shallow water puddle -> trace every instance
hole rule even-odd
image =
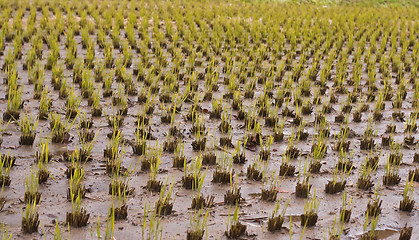
[[[384,229],[382,230],[378,230],[376,231],[380,233],[379,234],[378,239],[386,239],[390,237],[394,237],[393,236],[398,234],[400,232],[394,229]]]
[[[375,231],[378,232],[378,239],[394,239],[399,233],[399,231],[394,229],[390,229],[389,228],[385,229],[379,229]],[[362,233],[355,235],[354,237],[353,235],[353,239],[360,239],[362,234]]]

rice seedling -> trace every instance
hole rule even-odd
[[[68,84],[66,80],[64,79],[63,79],[60,85],[59,92],[59,98],[63,99],[67,99],[68,96],[70,91],[68,85],[66,84]]]
[[[64,75],[64,70],[62,65],[61,64],[57,64],[53,66],[52,71],[52,77],[51,82],[53,86],[54,90],[59,90],[61,87],[63,81]]]
[[[12,233],[9,234],[9,232],[8,228],[5,224],[1,223],[0,226],[0,239],[5,240],[11,240],[12,238]]]
[[[18,87],[17,85],[15,86],[9,87],[7,98],[7,107],[6,112],[3,113],[3,120],[7,121],[13,119],[19,119],[20,115],[20,111],[19,110],[23,107],[22,94],[22,86]]]
[[[38,181],[36,177],[36,169],[34,168],[32,168],[30,173],[26,179],[25,186],[24,202],[27,204],[34,203],[39,204],[39,202],[41,198],[41,194],[39,191],[39,185]]]
[[[413,183],[413,177],[408,176],[404,190],[403,195],[403,199],[404,200],[400,201],[399,210],[404,211],[410,212],[413,210],[415,202],[413,199],[414,184]]]
[[[121,130],[120,130],[123,124],[124,119],[122,115],[120,113],[116,113],[118,114],[108,115],[106,114],[105,116],[109,127],[112,128],[112,132],[107,135],[109,137],[107,138],[112,138],[113,135],[117,133],[122,133]]]
[[[413,145],[415,140],[415,138],[413,135],[414,131],[415,133],[416,131],[417,126],[416,125],[417,113],[412,115],[410,119],[406,122],[405,128],[405,132],[407,136],[405,136],[404,141],[405,144],[408,145]]]
[[[151,165],[159,166],[158,165],[160,164],[156,164],[160,161],[163,150],[163,146],[161,144],[160,147],[157,140],[156,143],[154,147],[151,147],[147,152],[146,150],[147,153],[143,159],[142,157],[141,164],[141,170],[146,171],[151,169]]]
[[[258,130],[258,125],[260,128],[260,123],[257,122],[257,111],[255,111],[256,106],[254,106],[247,111],[249,112],[245,112],[243,113],[244,123],[245,125],[247,130],[249,131]]]
[[[338,192],[340,192],[344,190],[346,185],[346,181],[348,177],[352,170],[353,166],[350,167],[348,171],[346,167],[345,167],[341,173],[339,173],[339,170],[337,165],[336,168],[333,172],[333,176],[331,181],[330,179],[327,184],[325,186],[325,192],[330,194],[334,194]]]
[[[195,210],[193,214],[190,218],[190,230],[187,231],[187,239],[194,240],[198,240],[203,239],[204,233],[208,234],[207,233],[207,224],[209,217],[209,210],[208,208],[204,215],[205,216],[201,216],[203,215],[202,210],[202,208],[197,211]],[[206,237],[208,236],[207,234]]]
[[[81,203],[82,195],[78,194],[76,198],[73,194],[76,194],[73,192],[71,197],[69,197],[73,200],[71,200],[72,206],[71,212],[67,212],[66,217],[66,221],[65,219],[66,224],[68,224],[73,227],[80,227],[87,226],[87,225],[90,215],[81,205]]]
[[[134,142],[132,145],[132,147],[134,154],[139,155],[144,155],[146,154],[147,146],[147,139],[150,139],[151,135],[146,130],[146,126],[143,121],[140,126],[140,122],[138,121],[136,130],[135,131],[135,137]]]
[[[163,235],[162,217],[157,213],[157,209],[155,208],[149,215],[149,209],[150,205],[147,204],[147,201],[145,204],[143,217],[142,232],[142,239],[162,239]],[[148,218],[148,232],[146,236],[145,232],[147,221],[146,221]]]
[[[73,77],[72,79],[75,84],[81,84],[82,78],[83,80],[84,65],[80,58],[76,58],[74,63],[73,72]]]
[[[82,111],[80,111],[79,114],[80,115],[79,126],[80,129],[83,130],[91,129],[93,125],[93,121],[92,117],[87,117],[86,113]]]
[[[304,214],[301,215],[301,226],[306,227],[314,226],[317,223],[319,206],[320,202],[320,199],[317,199],[316,192],[316,190],[314,190],[312,195],[307,201],[304,206]]]
[[[285,157],[288,159],[293,159],[297,158],[300,154],[300,151],[294,146],[298,143],[298,139],[295,133],[294,129],[293,128],[292,132],[291,136],[290,136],[286,151],[285,152]]]
[[[128,107],[127,96],[126,96],[124,91],[122,88],[122,84],[118,84],[117,93],[117,94],[112,97],[112,102],[113,106],[118,106],[118,115],[124,116],[127,115]]]
[[[419,168],[417,168],[413,170],[409,170],[409,175],[408,173],[409,178],[415,180],[413,181],[419,182]]]
[[[340,239],[344,229],[343,228],[344,226],[343,221],[340,220],[339,221],[337,216],[336,215],[332,226],[333,227],[330,227],[328,231],[329,237],[330,240],[336,240]]]
[[[96,61],[94,64],[95,66],[94,70],[94,74],[95,82],[103,82],[104,76],[105,65],[104,65],[103,61],[97,60]]]
[[[236,147],[232,159],[233,157],[233,163],[238,164],[244,164],[246,161],[245,151],[244,147],[246,146],[247,140],[246,138],[243,143],[243,145],[239,139],[237,142]]]
[[[267,201],[273,202],[276,201],[278,192],[277,188],[280,185],[282,180],[278,183],[278,176],[276,176],[276,172],[274,171],[270,177],[269,175],[269,178],[264,179],[264,186],[261,191],[261,199]]]
[[[15,161],[14,159],[9,157],[9,155],[1,154],[0,157],[0,184],[3,190],[4,185],[5,186],[9,186],[11,182],[10,175],[10,170],[13,165]]]
[[[42,92],[45,86],[44,85],[44,79],[45,81],[43,74],[43,70],[41,67],[41,73],[38,73],[36,77],[36,80],[34,80],[34,93],[33,98],[36,99],[40,99]]]
[[[2,70],[5,71],[9,69],[13,66],[15,58],[14,57],[13,53],[11,49],[9,49],[6,54],[4,60],[3,67],[2,65]]]
[[[229,211],[227,221],[227,229],[225,232],[226,237],[230,239],[238,238],[244,234],[246,233],[247,226],[240,223],[239,218],[239,208],[238,204],[235,204],[235,207],[233,215],[231,215],[231,206],[229,207]]]
[[[252,164],[248,166],[246,174],[247,178],[252,180],[259,181],[266,177],[268,164],[266,161],[262,161],[259,156]]]
[[[108,74],[105,74],[105,75],[102,87],[103,87],[104,90],[103,95],[104,98],[112,96],[113,92],[112,87],[113,80],[112,77],[114,74],[113,70],[110,70],[112,71]]]
[[[79,161],[88,161],[92,160],[91,155],[91,154],[98,131],[96,134],[92,131],[89,131],[85,129],[80,129],[82,130],[78,130],[78,134],[81,148],[76,143],[75,148],[73,151],[67,151],[62,154],[62,159],[65,161],[73,161],[71,160],[76,159]]]
[[[172,167],[177,168],[181,168],[184,166],[186,161],[187,161],[186,157],[184,153],[184,142],[180,141],[179,141],[176,146],[176,148],[174,152],[173,164]]]
[[[113,195],[111,195],[111,200],[110,204],[108,217],[108,221],[111,220],[111,221],[112,226],[115,220],[126,220],[128,215],[128,209],[125,192],[123,191],[119,188],[117,193]],[[112,233],[113,231],[113,226],[112,227]]]
[[[341,127],[341,131],[339,132],[335,138],[335,141],[333,150],[340,152],[343,151],[343,152],[347,152],[349,151],[350,141],[347,141],[348,135],[348,128],[342,125]]]
[[[277,231],[282,229],[282,224],[283,224],[285,219],[284,218],[286,211],[288,207],[289,203],[290,200],[288,199],[283,208],[280,214],[279,212],[280,204],[280,200],[277,201],[275,205],[275,207],[271,215],[268,219],[268,231],[273,232]]]
[[[105,66],[106,68],[110,68],[112,67],[114,63],[113,54],[113,48],[109,45],[106,44],[104,47],[104,53],[105,59],[104,57]]]
[[[232,158],[226,155],[223,156],[225,157],[220,158],[217,162],[217,166],[214,172],[213,173],[213,178],[212,182],[217,183],[229,183],[232,179],[233,170],[232,167]]]
[[[373,139],[375,135],[373,128],[374,128],[374,124],[372,123],[372,119],[370,118],[368,122],[368,124],[363,136],[362,140],[360,142],[360,146],[361,150],[369,150],[373,148],[374,148],[375,144],[374,139]]]
[[[210,118],[217,119],[221,118],[222,110],[222,99],[220,99],[218,100],[213,98],[212,101],[212,111],[210,115]]]
[[[35,60],[37,56],[36,55],[36,49],[33,47],[32,47],[28,50],[26,58],[24,60],[23,65],[22,63],[23,70],[28,70],[28,66],[33,66],[35,64]]]
[[[219,142],[220,143],[220,147],[223,147],[234,148],[234,145],[232,143],[232,131],[233,130],[229,129],[226,135],[227,136],[224,136],[220,137]]]
[[[14,166],[16,161],[16,157],[10,155],[10,151],[8,151],[7,154],[0,153],[0,160],[4,167],[6,167],[6,166],[10,167]]]
[[[113,167],[113,171],[108,171],[106,172],[111,173],[112,180],[110,184],[109,185],[109,194],[112,195],[116,195],[120,192],[125,194],[126,195],[130,195],[134,192],[135,188],[131,187],[129,187],[129,181],[138,164],[138,163],[132,168],[131,164],[128,169],[126,169],[121,166],[122,158],[125,154],[125,152],[122,152],[115,161],[115,166]]]
[[[46,160],[49,160],[47,156],[48,155],[44,155],[42,159],[38,159],[37,173],[37,177],[36,175],[39,184],[43,184],[44,183],[49,179],[50,175],[49,171],[47,169],[48,165],[48,161]],[[47,144],[49,143],[45,143],[43,144]]]
[[[117,160],[121,159],[124,155],[125,153],[124,144],[122,140],[122,135],[121,137],[120,132],[114,132],[112,136],[111,140],[107,145],[107,146],[104,150],[104,157],[108,159],[106,171],[108,173],[112,173],[115,169],[114,167],[119,164],[120,161]]]
[[[68,168],[65,170],[65,174],[68,180],[75,176],[75,174],[78,174],[79,178],[82,178],[84,175],[83,164],[80,160],[80,154],[78,153],[78,149],[76,148],[74,152],[68,157],[68,159],[72,163],[66,167]]]
[[[401,229],[399,237],[400,240],[410,240],[412,236],[412,233],[413,227],[407,227],[407,224],[405,224],[405,226]]]
[[[383,94],[384,95],[382,91],[379,91],[377,100],[376,101],[374,107],[373,118],[375,121],[379,121],[383,118],[382,109],[383,111],[385,106],[383,102],[384,98]]]
[[[57,43],[54,41],[50,41],[50,48],[51,50],[47,58],[46,66],[45,64],[47,70],[51,70],[53,65],[57,64],[59,56],[59,49]]]
[[[71,175],[70,173],[69,187],[67,190],[67,200],[72,202],[75,201],[80,195],[80,198],[84,198],[87,191],[82,182],[84,178],[84,172],[82,168],[75,168],[75,169]]]
[[[260,134],[259,136],[260,140],[259,139],[260,143],[261,149],[259,153],[260,158],[265,161],[269,161],[270,156],[271,152],[271,146],[274,140],[272,136],[269,136],[268,140],[267,140],[266,144],[263,144],[262,138]]]
[[[76,61],[77,52],[77,48],[73,45],[72,45],[67,48],[66,53],[65,62],[67,69],[73,69],[74,66]],[[69,36],[68,34],[67,36]]]
[[[361,171],[358,172],[357,188],[364,190],[370,190],[374,185],[373,181],[372,180],[372,176],[377,168],[378,166],[378,157],[374,158],[372,155],[368,155],[370,156],[366,157],[364,162],[361,167]]]
[[[232,128],[230,124],[231,120],[231,114],[228,114],[227,112],[227,108],[224,108],[221,118],[221,122],[219,126],[219,130],[223,133],[227,133],[227,132],[231,131]]]
[[[94,83],[90,70],[84,69],[82,72],[82,78],[80,83],[79,83],[81,91],[81,97],[86,98],[90,98],[92,95],[94,91],[95,86]]]
[[[156,211],[158,215],[163,216],[170,215],[172,212],[173,205],[176,197],[174,198],[172,202],[170,202],[173,191],[174,178],[172,176],[172,180],[169,186],[169,189],[167,189],[167,185],[169,177],[167,177],[165,182],[161,188],[159,198],[155,205],[155,211]]]
[[[382,204],[381,195],[379,191],[379,185],[377,185],[374,192],[373,198],[368,202],[366,214],[370,216],[377,217],[381,214],[381,210],[382,210],[381,206]]]
[[[154,102],[156,95],[151,96],[151,91],[149,91],[146,102],[145,101],[144,108],[145,112],[147,115],[151,115],[154,111],[155,107],[154,106]]]
[[[75,122],[76,118],[75,116],[72,122],[70,118],[71,117],[67,117],[65,121],[61,121],[61,114],[51,112],[49,116],[50,121],[50,125],[52,133],[52,142],[55,143],[60,143],[62,144],[68,142],[70,136],[69,132]]]
[[[348,223],[350,219],[352,211],[352,202],[353,198],[347,199],[347,191],[345,190],[343,195],[342,206],[340,210],[340,219],[339,217],[340,222],[343,222]]]
[[[317,136],[315,140],[317,142],[313,143],[311,150],[312,154],[312,157],[310,163],[309,172],[312,173],[316,173],[320,172],[321,164],[321,159],[322,159],[326,156],[327,150],[327,144],[326,146],[327,139],[323,134],[321,131],[320,134]]]
[[[203,178],[201,166],[202,166],[202,158],[200,157],[195,157],[188,165],[186,161],[184,163],[184,175],[182,178],[182,186],[186,188],[187,189],[195,189],[200,185],[198,185],[201,180],[202,182],[202,176]]]
[[[34,120],[33,116],[31,114],[30,118],[26,113],[25,115],[21,116],[19,124],[21,130],[21,134],[19,142],[22,145],[32,145],[34,141],[36,136],[36,132],[38,125],[38,123],[39,119]]]
[[[161,117],[161,122],[164,123],[169,123],[173,121],[171,120],[174,120],[175,115],[175,111],[171,112],[170,113],[170,109],[166,110],[165,107],[164,103],[159,104],[161,105],[161,109],[163,114]]]
[[[205,165],[215,165],[217,162],[217,155],[215,151],[212,150],[216,149],[214,136],[209,146],[205,145],[205,149],[203,153],[200,154],[200,158],[202,155],[202,164]]]
[[[274,127],[274,131],[273,136],[274,142],[276,142],[277,143],[282,141],[284,137],[283,128],[284,130],[285,118],[284,120],[280,120],[278,124],[278,122],[275,122]]]
[[[201,209],[205,207],[208,208],[210,208],[214,206],[214,198],[216,198],[212,195],[205,198],[201,193],[201,190],[204,182],[207,170],[207,168],[204,173],[200,176],[196,177],[194,181],[195,185],[193,187],[194,190],[197,190],[197,195],[192,199],[191,208],[192,209],[196,210],[197,209]]]
[[[286,155],[288,154],[284,155],[282,161],[279,171],[279,175],[282,176],[294,176],[295,172],[295,166],[294,166],[290,163],[291,157],[291,155]]]
[[[234,110],[238,110],[242,109],[243,105],[242,102],[242,98],[240,97],[240,93],[239,91],[235,91],[233,94],[232,109]]]
[[[338,164],[337,162],[336,168],[341,171],[350,171],[353,166],[353,153],[351,153],[343,152],[342,149],[339,155]]]
[[[48,118],[49,112],[52,106],[52,102],[50,96],[49,98],[49,93],[48,88],[49,87],[45,86],[42,92],[40,99],[40,104],[39,108],[38,119],[43,120],[47,120]]]
[[[78,114],[80,106],[81,100],[78,95],[77,97],[74,91],[74,86],[73,86],[70,91],[65,104],[66,110],[66,114],[65,114],[67,118],[75,118]]]
[[[64,238],[62,231],[59,226],[58,223],[58,221],[55,225],[54,233],[53,236],[53,240],[63,240]],[[70,239],[70,230],[68,230],[68,239]]]
[[[195,131],[197,132],[194,132],[195,139],[192,143],[192,146],[193,150],[198,151],[200,151],[205,150],[206,146],[206,141],[207,141],[206,137],[206,133],[202,133],[199,131]]]
[[[232,179],[231,181],[230,179],[230,184],[229,191],[228,189],[224,196],[224,203],[229,205],[240,204],[240,203],[243,199],[241,195],[241,187],[238,186],[237,179],[238,179],[237,176],[233,177],[232,175]],[[234,182],[233,180],[234,179]]]
[[[365,240],[374,240],[378,239],[378,233],[376,230],[377,225],[378,221],[378,216],[373,216],[373,218],[371,221],[370,226],[371,226],[369,231],[367,231],[369,216],[367,213],[364,225],[364,232],[361,236],[360,239]]]
[[[38,231],[38,227],[40,222],[39,217],[38,210],[38,206],[35,200],[37,199],[34,199],[34,201],[27,203],[24,212],[22,209],[22,221],[21,225],[22,231],[26,234],[30,234]]]
[[[157,176],[159,171],[159,166],[161,163],[161,155],[162,154],[158,155],[150,161],[150,172],[149,179],[147,182],[146,188],[149,190],[156,192],[160,192],[162,186],[162,182],[157,180]]]
[[[389,155],[385,168],[385,173],[383,177],[383,184],[386,185],[395,185],[399,183],[401,179],[398,173],[401,161],[401,160],[397,162],[391,161],[392,159]]]
[[[308,162],[307,160],[303,162],[302,162],[301,158],[300,161],[299,166],[298,181],[296,187],[296,192],[295,192],[297,197],[306,198],[308,198],[312,184],[311,186],[310,181],[311,176],[309,172],[308,171]]]
[[[305,130],[304,132],[305,124],[305,120],[303,119],[300,123],[298,127],[297,134],[297,138],[299,141],[303,141],[307,140],[307,139],[309,135]]]

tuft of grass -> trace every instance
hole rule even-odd
[[[415,203],[414,198],[413,200],[414,186],[413,179],[414,181],[414,175],[412,176],[408,176],[404,190],[403,195],[403,199],[404,200],[400,201],[399,210],[404,211],[410,212],[413,210]]]
[[[36,177],[36,169],[34,168],[32,168],[30,173],[26,179],[25,186],[25,190],[24,201],[26,204],[34,202],[37,204],[39,203],[41,197],[41,193],[39,193],[39,183]]]
[[[162,218],[157,212],[157,211],[156,207],[149,215],[149,210],[150,206],[146,202],[145,204],[143,217],[142,234],[142,240],[149,239],[162,239],[163,235],[163,231]],[[148,232],[146,236],[145,231],[145,230],[147,226],[147,219],[148,221]]]
[[[9,186],[11,182],[10,175],[10,170],[14,162],[14,159],[10,158],[9,155],[10,154],[0,154],[0,185],[2,190],[4,186]]]
[[[209,217],[209,210],[208,208],[203,217],[202,214],[203,209],[199,209],[197,212],[196,210],[191,214],[190,221],[190,230],[187,231],[187,239],[202,239],[204,235],[204,233],[208,234],[207,229],[207,224]],[[208,237],[208,235],[205,236]]]
[[[20,141],[19,141],[21,145],[32,145],[35,139],[37,127],[38,127],[38,123],[39,119],[34,119],[32,115],[30,117],[26,114],[24,114],[20,119],[19,124],[21,131]]]
[[[318,214],[320,203],[320,199],[317,198],[316,194],[316,190],[314,190],[312,195],[307,201],[304,206],[304,214],[301,215],[301,226],[305,227],[308,226],[308,227],[313,226],[316,224],[318,218]]]
[[[9,231],[7,226],[3,223],[1,223],[0,226],[0,239],[3,240],[12,240],[12,233],[9,234]]]
[[[72,122],[70,118],[71,117],[67,117],[65,121],[61,121],[61,115],[57,113],[50,113],[50,118],[49,116],[50,122],[50,126],[52,130],[52,142],[55,143],[67,143],[70,137],[69,132],[75,122],[76,118],[75,116]]]
[[[239,222],[239,204],[236,204],[235,206],[233,215],[231,215],[231,206],[229,206],[229,211],[227,221],[227,229],[225,232],[225,236],[226,234],[227,238],[238,238],[244,234],[245,234],[247,226]]]
[[[38,210],[38,206],[35,200],[32,202],[30,202],[26,204],[26,209],[23,211],[22,209],[22,223],[21,227],[23,232],[26,233],[30,234],[38,231],[38,227],[40,222],[39,217]]]

